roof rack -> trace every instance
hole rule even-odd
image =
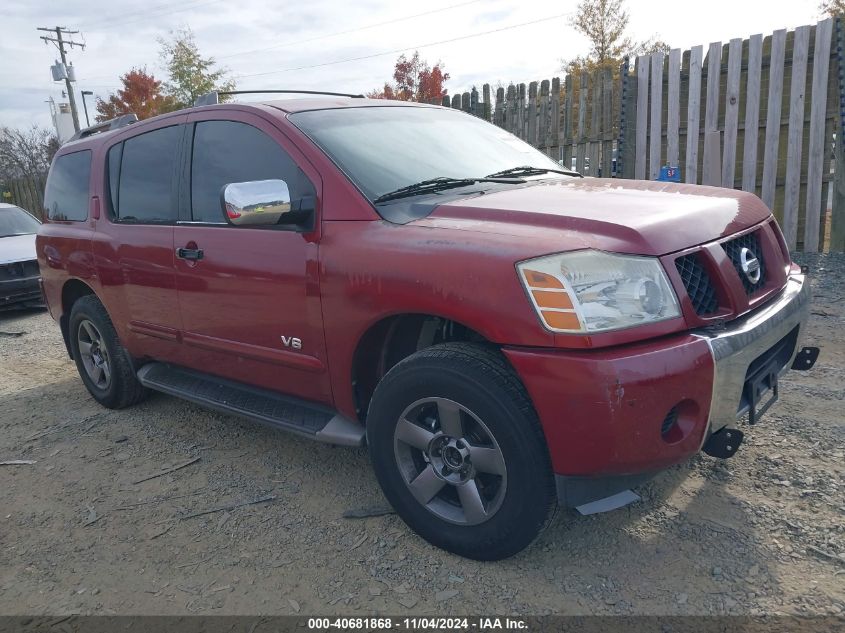
[[[96,134],[121,128],[137,122],[139,118],[133,113],[128,113],[83,129],[75,133],[68,141],[72,141],[88,137]]]
[[[219,97],[224,96],[244,94],[297,94],[320,95],[345,97],[354,98],[364,98],[364,94],[352,94],[335,92],[304,90],[238,90],[236,91],[213,91],[199,97],[194,101],[194,106],[214,105],[219,103]]]

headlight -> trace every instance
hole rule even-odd
[[[548,329],[557,332],[580,333],[602,332],[662,321],[680,316],[678,301],[659,261],[652,257],[620,255],[593,250],[582,250],[533,259],[517,264],[517,269],[539,316]]]

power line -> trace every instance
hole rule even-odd
[[[441,8],[371,24],[301,40],[286,42],[266,47],[233,53],[221,56],[215,56],[215,61],[259,52],[298,45],[347,34],[405,21],[460,8],[481,2],[483,0],[469,0],[469,1]],[[213,4],[223,0],[213,0],[205,3],[169,12],[189,10],[205,4]],[[101,75],[83,79],[86,81],[107,78],[112,76]],[[167,5],[160,5],[152,9],[160,8]]]
[[[266,47],[243,51],[217,57],[217,59],[226,59],[237,56],[244,55],[297,45],[313,42],[319,40],[338,36],[396,23],[455,9],[480,2],[483,0],[472,0],[454,5],[389,20],[377,23],[367,25],[301,40],[277,44]]]
[[[129,17],[131,18],[140,15],[145,15],[151,12],[173,7],[177,3],[171,2],[167,2],[132,11],[98,17],[89,22],[83,22],[82,27],[86,29],[103,25],[119,22],[125,18]],[[195,0],[188,0],[189,3],[197,1]]]
[[[532,25],[569,16],[573,13],[569,12],[526,22],[463,36],[422,44],[414,45],[372,54],[308,65],[258,73],[236,75],[235,79],[240,79],[277,74],[301,70],[310,69],[351,62],[360,61],[422,48],[475,38]]]
[[[117,21],[94,22],[94,27],[90,26],[86,27],[88,30],[101,31],[128,24],[132,24],[181,12],[189,11],[222,2],[224,0],[208,0],[179,8],[170,9],[162,11],[148,10],[134,14],[129,14],[129,20],[118,19]],[[166,8],[171,5],[160,6],[159,8]],[[126,16],[120,16],[121,18]]]

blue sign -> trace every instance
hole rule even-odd
[[[681,182],[681,176],[679,167],[664,166],[660,168],[660,173],[657,179],[658,181],[673,182]]]

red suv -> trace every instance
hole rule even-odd
[[[104,407],[127,407],[154,389],[322,441],[368,448],[377,477],[395,511],[426,540],[453,552],[476,559],[501,559],[525,548],[548,522],[557,502],[572,508],[605,498],[604,509],[624,502],[626,489],[702,450],[721,458],[734,454],[742,438],[736,422],[747,416],[753,424],[777,397],[778,377],[793,365],[809,368],[818,350],[799,347],[808,313],[809,285],[790,255],[773,216],[755,195],[732,190],[666,183],[582,178],[506,132],[466,113],[433,106],[342,97],[311,97],[261,103],[208,105],[124,126],[125,120],[89,129],[59,150],[50,171],[37,250],[46,299],[87,389]]]

